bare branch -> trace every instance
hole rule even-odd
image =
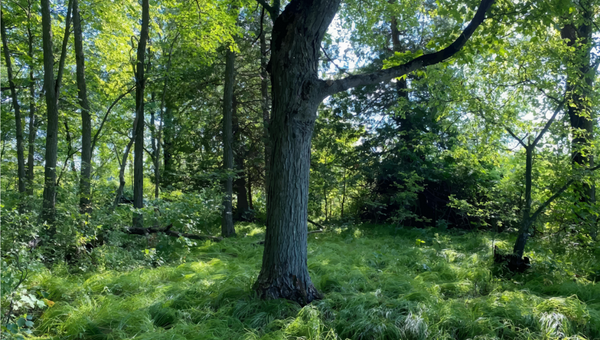
[[[104,125],[113,107],[123,98],[128,94],[132,92],[135,87],[135,85],[122,94],[117,98],[113,102],[109,107],[95,135],[94,136],[91,148],[93,154],[96,144],[101,132]]]
[[[482,0],[478,9],[473,19],[457,39],[449,46],[437,52],[420,56],[404,64],[387,69],[378,71],[371,73],[347,77],[339,80],[323,82],[324,92],[323,90],[324,97],[347,90],[354,87],[370,85],[400,77],[417,69],[427,66],[439,63],[451,57],[461,50],[464,45],[484,20],[487,12],[495,0]]]
[[[567,99],[564,99],[555,110],[552,116],[546,123],[544,127],[540,133],[538,135],[533,142],[532,146],[535,147],[537,144],[548,130],[551,125],[555,119],[557,115],[562,109],[566,100]]]
[[[509,127],[505,126],[504,125],[505,130],[514,138],[524,147],[528,147],[527,146],[523,141],[523,140],[516,136],[516,135]]]

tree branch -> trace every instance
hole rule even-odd
[[[529,221],[535,221],[539,215],[543,212],[543,210],[563,193],[571,184],[575,182],[575,179],[571,179],[566,183],[553,195],[540,206],[531,217]],[[592,172],[599,169],[600,169],[600,165],[587,169],[584,170],[586,171]]]
[[[523,141],[522,139],[518,138],[510,128],[506,126],[504,126],[505,130],[514,138],[524,147],[528,147],[527,146]]]
[[[563,100],[555,110],[552,116],[546,123],[544,127],[540,133],[538,135],[533,142],[532,147],[535,147],[537,144],[548,130],[551,125],[555,119],[557,115],[562,109],[566,100],[566,96]]]
[[[265,0],[257,0],[257,1],[269,14],[273,21],[275,21],[279,14],[279,9],[280,8],[269,5]]]
[[[484,20],[487,12],[495,0],[482,0],[478,9],[473,19],[457,39],[449,46],[437,52],[420,56],[404,64],[387,69],[377,71],[372,73],[352,76],[333,81],[323,82],[324,91],[322,96],[324,97],[356,87],[370,85],[400,77],[419,68],[439,63],[451,57],[461,50],[464,45]],[[263,0],[256,0],[260,2]]]
[[[132,92],[135,88],[135,85],[128,90],[117,98],[113,102],[109,107],[96,133],[93,138],[92,145],[91,147],[92,153],[95,148],[96,144],[101,132],[104,125],[113,107],[123,98],[128,94]]]

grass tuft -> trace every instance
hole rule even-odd
[[[365,225],[358,227],[341,228],[309,236],[309,270],[313,281],[326,298],[303,307],[289,301],[277,300],[262,301],[251,290],[260,269],[263,246],[255,244],[264,237],[264,228],[251,224],[238,228],[239,237],[218,243],[204,242],[186,251],[184,258],[169,250],[173,260],[157,268],[141,267],[118,271],[99,266],[94,272],[72,275],[63,265],[40,273],[29,283],[44,291],[55,304],[47,309],[36,323],[35,334],[40,339],[350,339],[558,339],[566,338],[600,339],[600,285],[587,278],[597,264],[597,258],[584,258],[575,251],[551,251],[549,245],[532,242],[532,269],[525,273],[510,276],[497,271],[493,264],[491,250],[492,240],[501,247],[508,247],[513,241],[507,237],[482,233],[461,234]],[[113,247],[96,250],[110,258]]]

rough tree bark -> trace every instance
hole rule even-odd
[[[358,86],[373,84],[399,77],[419,68],[438,63],[451,57],[458,52],[485,18],[485,14],[494,0],[482,0],[474,18],[459,37],[448,47],[435,53],[421,56],[405,64],[368,74],[359,75],[333,81],[323,81],[318,78],[318,62],[322,39],[338,9],[341,0],[292,0],[280,15],[277,5],[271,6],[263,0],[258,0],[275,20],[272,34],[270,67],[272,90],[272,115],[269,128],[272,150],[270,167],[267,209],[267,227],[262,267],[254,288],[261,298],[284,298],[306,304],[322,296],[312,284],[307,267],[307,217],[311,139],[318,106],[327,96]]]
[[[225,183],[225,195],[223,201],[222,235],[224,237],[230,237],[235,236],[235,231],[233,221],[232,203],[233,187],[233,178],[231,174],[233,171],[233,143],[232,120],[233,91],[235,72],[234,68],[235,58],[235,53],[227,47],[226,56],[225,81],[224,86],[223,111],[223,138],[224,148],[223,165],[224,169],[228,174]]]
[[[82,145],[81,154],[80,196],[80,213],[91,213],[91,201],[90,203],[91,187],[90,183],[91,177],[92,139],[92,130],[90,110],[90,106],[88,101],[85,77],[85,61],[83,49],[83,35],[81,25],[81,19],[78,4],[78,0],[73,0],[73,18],[76,66],[76,78],[77,82],[79,103],[81,107],[82,133],[81,141]]]
[[[23,134],[20,106],[18,102],[18,97],[15,85],[13,79],[12,63],[11,62],[10,51],[8,45],[6,30],[4,18],[2,12],[0,21],[1,29],[1,35],[4,55],[6,63],[6,68],[11,95],[12,103],[15,114],[16,134],[18,173],[18,191],[21,196],[19,207],[19,211],[22,212],[24,207],[23,202],[25,202],[24,197],[26,189],[26,182],[24,157]]]
[[[138,43],[136,70],[136,124],[135,129],[134,166],[134,208],[140,209],[143,208],[143,173],[144,133],[144,102],[145,76],[144,72],[146,47],[149,33],[149,22],[150,18],[149,11],[149,0],[142,0],[142,23],[139,44]],[[143,228],[143,215],[139,213],[134,213],[133,220],[133,226],[139,228]]]

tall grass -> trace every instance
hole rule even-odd
[[[264,229],[253,225],[238,227],[238,238],[200,244],[187,254],[183,263],[170,263],[154,268],[139,268],[126,271],[98,270],[72,276],[63,266],[39,274],[29,283],[49,293],[48,299],[56,303],[45,310],[36,323],[36,335],[41,339],[378,339],[600,339],[600,285],[591,281],[589,275],[599,260],[581,249],[554,254],[547,245],[533,243],[530,254],[534,266],[528,273],[512,275],[496,268],[492,262],[492,235],[484,233],[453,234],[413,229],[409,230],[380,226],[368,226],[332,229],[325,233],[310,235],[308,265],[313,282],[326,298],[304,307],[284,300],[264,301],[257,298],[251,288],[259,272],[263,247],[255,243],[264,237]],[[511,240],[496,237],[495,243],[507,249]]]

